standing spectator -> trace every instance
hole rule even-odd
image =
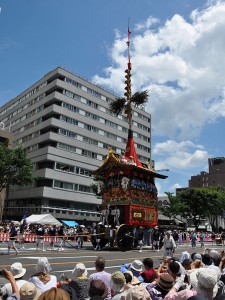
[[[184,230],[183,235],[183,241],[186,242],[187,236],[187,234]]]
[[[96,227],[96,229],[94,229],[94,236],[96,233],[95,239],[96,243],[96,247],[94,248],[97,252],[97,250],[101,251],[101,236],[102,236],[101,234],[102,232],[100,224],[99,223]]]
[[[179,245],[182,245],[183,243],[184,236],[182,231],[179,231],[179,237],[178,241]]]
[[[83,228],[79,225],[77,228],[76,234],[78,235],[77,240],[77,244],[78,242],[77,248],[80,249],[82,248],[83,240],[83,235],[82,237],[83,229]]]
[[[47,258],[45,257],[41,257],[43,258],[39,258],[37,264],[35,268],[36,270],[36,272],[28,281],[33,283],[37,288],[41,290],[42,293],[52,288],[57,286],[57,279],[55,275],[51,275],[50,272],[52,270],[49,263]]]
[[[20,224],[19,233],[19,241],[20,249],[25,249],[24,245],[24,241],[25,237],[24,235],[26,231],[27,227],[27,223],[25,219],[22,221],[22,224]]]
[[[37,229],[36,232],[36,251],[40,250],[39,249],[39,244],[42,244],[42,251],[47,251],[44,248],[44,241],[43,237],[44,239],[45,230],[43,226],[39,224]]]
[[[160,234],[158,226],[154,227],[154,228],[152,232],[152,250],[160,251],[159,250],[159,244]]]
[[[224,247],[225,243],[225,231],[222,231],[221,236],[222,244]]]
[[[8,255],[10,254],[10,250],[12,247],[15,251],[17,255],[19,252],[16,247],[15,243],[16,235],[17,237],[17,232],[16,228],[14,224],[14,222],[11,222],[9,226],[9,235],[8,250]]]
[[[50,243],[48,249],[49,250],[56,250],[54,247],[54,243],[56,235],[56,225],[52,225],[54,226],[51,226],[49,231],[50,239]]]
[[[140,248],[139,252],[142,252],[143,244],[144,233],[142,228],[143,227],[139,226],[136,231],[136,233],[135,231],[136,237],[138,241],[138,246],[139,244]]]
[[[151,233],[150,227],[148,227],[146,226],[144,230],[144,245],[150,246],[150,241],[151,237],[150,239]]]
[[[58,236],[60,244],[59,243],[58,251],[62,251],[65,249],[63,248],[65,245],[65,228],[62,224],[58,230]]]
[[[164,246],[165,252],[164,250],[164,255],[165,257],[170,256],[168,257],[173,257],[173,254],[176,248],[176,244],[173,238],[172,233],[171,231],[167,231],[165,236],[163,240]]]
[[[178,245],[179,236],[177,230],[174,230],[172,235],[174,240],[176,244],[176,248]]]
[[[213,231],[211,234],[212,245],[214,245],[216,237],[215,233]]]
[[[200,236],[200,246],[201,248],[204,247],[204,243],[205,235],[203,231],[201,231],[200,234],[199,238]]]
[[[111,288],[110,284],[111,278],[111,274],[107,272],[104,271],[105,265],[105,259],[101,257],[98,257],[95,262],[95,266],[96,272],[90,275],[90,279],[91,281],[95,280],[99,280],[103,281],[108,290],[108,293],[106,299],[111,299]]]
[[[197,234],[193,231],[192,230],[190,237],[191,242],[191,246],[192,248],[196,248]]]

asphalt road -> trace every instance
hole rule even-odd
[[[154,262],[154,266],[156,269],[163,258],[164,249],[162,249],[158,252],[151,251],[151,247],[144,247],[143,251],[141,254],[137,248],[126,252],[122,252],[115,248],[106,248],[101,251],[95,251],[91,243],[84,243],[83,249],[76,250],[74,242],[72,245],[67,244],[63,251],[50,251],[42,252],[41,250],[37,251],[34,243],[25,243],[25,249],[21,250],[19,248],[19,253],[17,256],[12,248],[9,255],[7,255],[7,243],[0,243],[0,268],[5,268],[10,269],[10,265],[16,262],[21,262],[23,266],[27,271],[24,277],[25,280],[29,279],[35,272],[35,266],[39,257],[47,257],[51,265],[52,269],[51,273],[57,276],[58,280],[60,280],[60,275],[64,273],[67,277],[71,278],[71,273],[77,263],[84,263],[88,271],[89,275],[94,272],[95,272],[94,263],[97,257],[102,255],[106,260],[106,271],[112,273],[119,270],[121,265],[124,263],[130,263],[136,259],[142,260],[147,257],[151,257]],[[192,249],[189,244],[179,246],[176,250],[175,256],[180,256],[182,252],[186,250],[190,253],[195,252],[201,253],[205,250],[198,245],[196,249]],[[214,245],[210,244],[206,244],[205,248],[220,250],[224,249],[225,247]],[[0,278],[0,286],[5,282],[5,278]],[[47,244],[45,248],[47,250]]]

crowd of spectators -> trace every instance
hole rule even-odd
[[[85,265],[81,263],[76,264],[69,278],[60,276],[59,278],[52,274],[52,269],[48,260],[45,256],[38,259],[33,275],[29,278],[26,278],[26,270],[19,261],[12,264],[9,270],[5,269],[1,270],[1,275],[6,278],[9,282],[2,286],[0,291],[2,299],[13,300],[40,300],[44,299],[49,300],[86,300],[90,299],[123,300],[198,300],[225,300],[225,262],[224,251],[219,251],[206,249],[202,252],[194,252],[190,253],[185,251],[178,257],[165,257],[158,267],[154,267],[153,260],[149,257],[142,260],[135,260],[127,264],[123,264],[120,269],[111,274],[105,271],[106,262],[103,257],[98,257],[95,262],[95,272],[89,276]]]

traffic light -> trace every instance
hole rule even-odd
[[[123,94],[128,98],[126,99],[130,99],[131,97],[131,71],[129,68],[125,70],[126,75],[125,76],[126,79],[125,84],[126,84],[125,88],[126,92]]]

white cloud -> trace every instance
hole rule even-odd
[[[139,23],[135,25],[135,30],[138,31],[145,29],[148,29],[152,27],[152,25],[154,25],[160,22],[159,21],[158,19],[151,16],[144,22],[140,23]]]
[[[215,121],[222,116],[225,117],[225,79],[224,75],[225,63],[224,57],[225,41],[224,31],[225,27],[225,1],[211,1],[208,7],[201,11],[195,10],[188,21],[181,16],[176,14],[164,24],[160,24],[156,19],[150,16],[145,22],[136,25],[136,31],[132,32],[131,55],[133,66],[132,86],[133,92],[137,90],[150,89],[151,93],[147,109],[152,115],[152,123],[153,135],[160,135],[172,138],[189,139],[199,135],[204,125]],[[126,67],[127,61],[127,52],[126,39],[118,34],[110,52],[113,66],[105,70],[106,77],[95,76],[94,81],[99,84],[108,86],[122,96],[124,89],[124,83],[123,71]],[[191,155],[184,158],[192,164],[201,157],[205,157],[204,151],[197,150]]]
[[[174,140],[167,140],[166,142],[158,143],[154,146],[153,152],[153,156],[157,158],[155,168],[160,169],[167,168],[173,170],[189,170],[195,168],[202,168],[206,163],[209,156],[208,152],[204,149],[202,145],[196,145],[192,142],[187,140],[188,141],[177,142]]]

